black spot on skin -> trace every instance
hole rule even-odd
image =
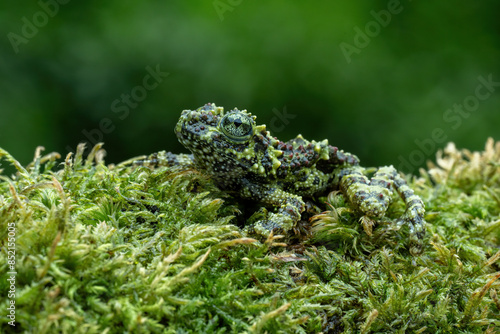
[[[328,174],[332,173],[337,166],[326,160],[321,160],[316,163],[316,169],[326,174]]]

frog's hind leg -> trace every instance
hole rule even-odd
[[[408,224],[410,231],[410,239],[411,243],[410,250],[411,254],[420,254],[422,247],[422,240],[425,233],[423,216],[425,211],[423,203],[419,196],[415,195],[412,189],[408,186],[406,182],[397,172],[393,166],[380,167],[370,180],[363,173],[364,169],[356,166],[342,170],[340,182],[340,188],[352,204],[368,217],[382,217],[385,213],[391,201],[393,191],[393,187],[399,194],[405,203],[406,207],[406,211],[400,219],[399,224]]]
[[[388,173],[381,167],[370,180],[364,175],[364,168],[355,166],[351,168],[345,169],[341,171],[340,187],[341,191],[345,194],[349,202],[355,206],[356,208],[369,217],[382,217],[385,213],[391,201],[392,191],[391,187],[393,178],[392,173]]]

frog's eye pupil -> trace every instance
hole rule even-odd
[[[222,119],[220,124],[220,128],[223,133],[230,139],[234,141],[240,142],[248,140],[252,136],[253,132],[253,120],[249,117],[242,113],[237,112],[225,115]]]

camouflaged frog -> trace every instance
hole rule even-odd
[[[327,139],[319,142],[306,140],[300,135],[285,143],[271,136],[265,125],[256,125],[254,116],[245,110],[234,109],[227,112],[213,104],[209,103],[195,110],[184,110],[175,128],[175,132],[181,144],[193,154],[176,154],[161,152],[153,157],[155,164],[182,165],[195,165],[195,168],[211,176],[220,189],[242,198],[249,199],[269,208],[275,208],[275,212],[269,212],[266,217],[256,223],[253,227],[258,234],[266,236],[272,231],[288,231],[298,222],[305,207],[303,197],[311,197],[328,189],[340,189],[351,204],[367,217],[383,217],[390,203],[394,188],[405,202],[406,210],[399,222],[408,224],[410,231],[410,250],[413,255],[421,252],[424,233],[424,204],[392,166],[380,167],[370,180],[366,177],[357,157],[328,144]]]

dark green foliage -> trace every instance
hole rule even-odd
[[[0,176],[0,244],[2,248],[0,264],[0,310],[7,308],[7,223],[16,222],[16,327],[11,327],[2,310],[0,331],[37,333],[249,333],[494,333],[500,326],[499,276],[500,216],[500,144],[489,140],[484,153],[472,153],[449,146],[437,159],[437,166],[431,165],[410,183],[426,204],[427,236],[423,255],[413,258],[408,251],[406,226],[398,228],[394,221],[404,210],[403,203],[395,198],[387,217],[379,221],[359,221],[359,215],[350,208],[339,192],[328,195],[329,210],[313,218],[310,233],[291,238],[275,236],[265,240],[256,240],[242,234],[234,218],[240,211],[198,171],[162,168],[155,170],[127,165],[105,165],[100,145],[96,146],[87,158],[82,157],[83,147],[60,163],[57,154],[42,155],[38,149],[33,163],[25,168],[2,149],[0,155],[17,169],[15,177]]]

